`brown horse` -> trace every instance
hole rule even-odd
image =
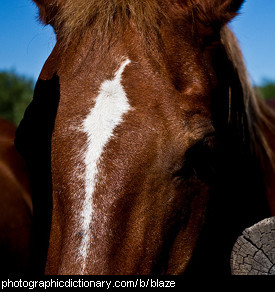
[[[274,198],[271,182],[274,175],[274,115],[255,94],[250,84],[237,42],[226,24],[235,16],[243,1],[239,0],[160,0],[145,1],[115,0],[110,1],[92,0],[36,0],[42,21],[53,26],[57,37],[57,43],[42,71],[35,90],[34,100],[28,109],[17,133],[16,145],[29,164],[33,176],[34,190],[34,219],[36,226],[35,260],[39,258],[41,270],[47,274],[154,274],[229,273],[230,255],[234,242],[243,229],[270,215],[265,194]]]
[[[7,121],[0,119],[0,252],[1,262],[0,269],[1,275],[13,273],[23,273],[28,266],[30,258],[30,236],[31,232],[32,204],[29,186],[29,178],[25,163],[21,156],[19,156],[14,147],[14,140],[16,127]]]

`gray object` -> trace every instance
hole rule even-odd
[[[256,224],[251,227],[244,230],[242,234],[237,240],[233,248],[231,258],[231,270],[233,275],[275,275],[275,217],[271,217],[260,222]]]

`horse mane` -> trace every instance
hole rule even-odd
[[[252,154],[260,159],[262,165],[268,162],[274,170],[275,168],[275,155],[271,143],[271,139],[268,139],[268,135],[271,136],[275,135],[275,114],[263,99],[258,96],[256,90],[252,87],[242,54],[235,36],[229,28],[226,25],[221,32],[221,39],[228,58],[232,65],[240,86],[240,90],[238,94],[230,96],[229,107],[231,111],[236,111],[239,118],[228,122],[231,123],[235,123],[235,127],[241,131],[240,136],[242,136],[242,140],[248,145]],[[236,102],[237,97],[240,101]]]
[[[66,45],[72,40],[79,39],[83,33],[89,28],[92,28],[97,38],[106,38],[106,36],[117,35],[131,24],[134,25],[142,36],[148,39],[147,35],[150,35],[152,31],[156,33],[159,31],[160,19],[164,16],[163,1],[155,0],[146,1],[140,0],[114,0],[110,1],[102,0],[68,0],[60,2],[60,0],[51,0],[51,5],[49,10],[40,9],[40,18],[44,23],[53,25],[58,37],[62,39],[62,43]]]
[[[98,39],[110,39],[110,36],[118,35],[131,25],[136,29],[143,38],[147,47],[154,46],[158,36],[161,20],[166,17],[169,10],[172,4],[164,0],[100,0],[43,0],[47,3],[43,5],[40,0],[32,0],[38,4],[40,14],[40,18],[43,23],[52,25],[56,31],[57,37],[61,39],[64,47],[73,40],[80,39],[83,34],[88,28],[92,28],[94,37]],[[203,2],[196,0],[187,0],[185,1],[173,1],[174,11],[188,11],[192,17],[208,26],[214,26],[218,24],[224,24],[231,20],[237,13],[232,11],[237,9],[243,1],[235,1],[233,6],[230,2],[230,10],[228,7],[228,0],[221,4],[213,6],[213,0],[204,0]]]

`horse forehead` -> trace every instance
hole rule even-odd
[[[159,131],[160,136],[165,132],[174,132],[176,136],[188,131],[191,132],[199,124],[203,125],[204,121],[208,123],[210,114],[209,97],[206,89],[204,79],[200,79],[200,74],[194,73],[194,78],[187,78],[184,90],[180,91],[176,89],[170,79],[169,73],[161,74],[155,72],[146,60],[137,60],[127,54],[118,54],[114,56],[106,55],[105,59],[96,61],[90,60],[92,64],[89,69],[84,65],[76,79],[72,78],[70,70],[60,77],[61,97],[58,113],[59,119],[64,126],[64,121],[68,121],[66,127],[72,129],[84,126],[79,124],[85,119],[86,127],[97,128],[98,132],[108,136],[110,131],[110,140],[120,130],[124,130],[119,134],[130,136],[126,132],[134,129],[140,132]],[[195,69],[193,69],[188,72],[190,76]],[[111,122],[115,123],[114,129]],[[98,122],[101,118],[102,123]]]
[[[105,92],[109,97],[105,102],[111,103],[115,101],[109,96],[113,95],[124,94],[127,101],[131,108],[126,119],[134,119],[141,122],[141,126],[153,124],[160,124],[160,127],[164,125],[167,127],[171,126],[171,130],[179,126],[181,131],[184,124],[186,131],[200,124],[204,127],[204,123],[208,123],[211,118],[210,104],[211,100],[211,92],[207,78],[202,74],[194,73],[190,78],[186,78],[184,88],[179,91],[170,80],[170,76],[160,75],[156,76],[152,70],[147,68],[143,68],[142,65],[138,66],[131,59],[127,58],[128,61],[120,61],[118,67],[120,71],[120,78],[116,78],[112,81],[103,81],[100,86],[101,90],[105,88]]]
[[[101,81],[97,94],[90,109],[83,122],[83,126],[88,137],[98,148],[90,151],[102,154],[108,143],[114,138],[123,139],[133,139],[136,141],[140,139],[157,140],[167,140],[167,135],[173,140],[173,136],[187,140],[194,139],[201,139],[204,132],[212,131],[212,128],[208,104],[200,101],[196,96],[200,97],[205,92],[198,83],[189,85],[185,92],[181,93],[169,90],[162,84],[159,89],[157,84],[153,84],[143,79],[145,84],[135,82],[136,77],[136,73],[133,67],[136,64],[127,57],[122,57],[113,73],[111,77]],[[194,99],[190,98],[193,91]]]

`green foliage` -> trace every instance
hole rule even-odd
[[[275,81],[265,80],[261,86],[257,88],[260,93],[260,94],[265,100],[270,99],[271,99],[275,98]]]
[[[22,118],[25,110],[27,106],[30,102],[32,98],[34,85],[34,81],[32,79],[21,76],[12,71],[2,71],[0,74],[0,116],[3,118],[8,120],[16,125],[18,125]]]

